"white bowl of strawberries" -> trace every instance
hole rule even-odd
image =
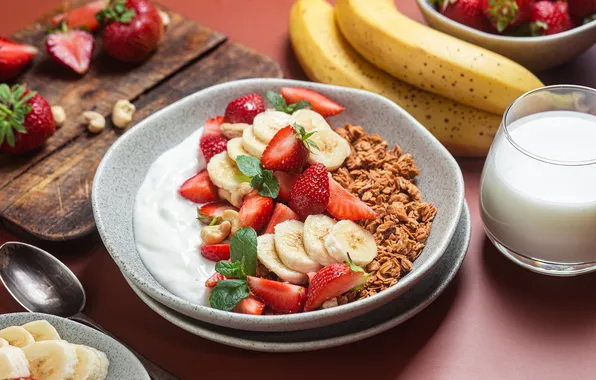
[[[429,26],[445,33],[503,55],[534,71],[539,71],[555,67],[573,59],[592,46],[596,41],[596,22],[592,22],[596,16],[596,1],[591,0],[418,0],[418,5]]]

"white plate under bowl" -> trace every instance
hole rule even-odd
[[[379,334],[408,320],[420,312],[437,299],[456,275],[465,257],[469,244],[471,233],[471,221],[468,207],[466,205],[453,239],[444,254],[428,276],[398,298],[359,318],[315,329],[289,332],[255,332],[232,329],[213,325],[195,320],[165,307],[144,293],[131,283],[132,290],[155,312],[173,324],[195,335],[226,345],[250,350],[268,352],[294,352],[318,350],[352,343]]]
[[[148,117],[117,140],[107,152],[98,168],[93,182],[92,201],[95,220],[101,237],[107,249],[123,273],[141,290],[165,306],[196,319],[221,326],[254,331],[293,331],[319,327],[347,320],[369,312],[393,300],[425,277],[441,257],[452,237],[459,220],[464,200],[463,176],[457,163],[439,141],[409,114],[389,100],[374,93],[354,89],[307,82],[277,79],[249,79],[220,84],[193,94]],[[257,316],[226,312],[185,300],[168,290],[148,271],[136,249],[133,225],[133,207],[137,192],[151,164],[164,152],[177,145],[196,130],[209,118],[222,113],[230,100],[254,92],[264,96],[268,90],[278,91],[283,86],[304,87],[320,92],[345,106],[345,111],[329,120],[334,126],[342,126],[346,123],[363,126],[367,132],[379,134],[391,144],[399,144],[405,152],[412,153],[421,172],[416,181],[426,202],[434,202],[438,210],[425,248],[413,265],[413,270],[393,287],[366,299],[329,309],[289,315],[269,316]],[[204,282],[207,278],[197,278],[196,281]]]
[[[37,320],[46,320],[55,327],[61,338],[71,343],[85,345],[96,349],[105,353],[110,362],[109,371],[106,380],[151,380],[144,367],[132,353],[124,346],[112,338],[91,328],[76,322],[64,318],[46,314],[38,313],[11,313],[9,314],[0,315],[0,329],[12,326],[19,326]]]

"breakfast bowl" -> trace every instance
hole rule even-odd
[[[487,49],[507,57],[533,71],[540,71],[556,67],[573,59],[591,47],[596,41],[596,22],[591,22],[561,33],[546,36],[528,37],[522,37],[506,36],[487,33],[464,25],[445,16],[435,9],[429,0],[416,0],[419,7],[427,23],[433,28],[450,35],[473,44]]]
[[[324,326],[353,318],[371,311],[401,295],[431,272],[453,237],[464,205],[463,177],[455,160],[441,144],[421,125],[405,111],[384,97],[365,91],[300,81],[273,79],[247,79],[217,85],[191,95],[152,115],[124,134],[108,151],[96,171],[92,194],[93,211],[99,233],[109,253],[130,282],[161,304],[188,316],[211,324],[243,330],[260,331],[293,331]],[[437,211],[430,233],[422,251],[413,263],[410,272],[393,285],[369,297],[327,309],[292,314],[274,315],[250,315],[220,310],[211,307],[201,287],[213,272],[214,264],[201,259],[198,246],[188,256],[179,260],[181,267],[172,267],[173,258],[146,255],[147,247],[152,244],[166,251],[176,244],[176,228],[184,223],[173,223],[156,227],[151,215],[135,212],[137,195],[162,157],[190,143],[193,148],[192,159],[196,160],[196,141],[190,140],[205,121],[216,115],[221,114],[231,100],[250,93],[265,95],[270,90],[277,91],[282,87],[298,87],[315,91],[333,99],[346,108],[343,112],[326,120],[336,128],[348,123],[361,126],[369,133],[377,133],[391,145],[397,144],[413,156],[420,171],[416,183],[426,202],[432,202]],[[152,214],[155,219],[175,219],[177,215],[175,200],[165,199],[160,206],[160,214]],[[180,281],[186,275],[180,268],[189,262],[197,264],[193,276],[185,282]],[[180,165],[172,161],[160,166],[166,171]],[[148,235],[151,244],[146,244]],[[196,223],[196,234],[200,234]]]

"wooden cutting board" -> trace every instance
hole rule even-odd
[[[168,10],[171,20],[158,50],[149,60],[138,66],[125,65],[116,61],[102,53],[101,42],[97,40],[95,55],[88,73],[81,77],[55,64],[43,48],[45,32],[49,25],[49,19],[61,10],[56,10],[12,36],[15,40],[36,46],[41,49],[32,66],[15,81],[39,92],[52,105],[61,105],[67,113],[67,121],[41,149],[24,156],[0,154],[0,223],[12,230],[46,240],[56,241],[74,239],[92,232],[95,228],[90,200],[90,192],[95,171],[105,152],[123,132],[113,127],[109,116],[114,103],[120,99],[127,99],[136,105],[137,110],[131,127],[149,115],[190,94],[212,85],[237,79],[256,77],[282,77],[282,70],[273,60],[236,43],[228,42],[226,36]],[[106,116],[107,128],[98,135],[89,135],[80,115],[86,110],[94,110]],[[89,0],[73,0],[72,7],[80,6]]]

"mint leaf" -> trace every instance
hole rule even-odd
[[[240,155],[236,158],[236,162],[239,169],[243,174],[249,177],[254,177],[260,175],[263,171],[260,161],[256,158],[251,156]]]
[[[266,197],[276,198],[279,194],[279,190],[280,188],[279,183],[271,171],[267,170],[263,174],[260,178],[259,194]],[[251,185],[252,187],[252,180]]]
[[[215,267],[215,271],[221,274],[226,277],[233,277],[245,280],[246,276],[242,270],[242,263],[238,261],[234,262],[230,262],[226,260],[223,260],[216,263]]]
[[[304,100],[301,100],[297,103],[296,103],[293,110],[294,112],[299,110],[302,109],[308,108],[312,109],[313,108],[312,106],[308,101]]]
[[[286,112],[287,104],[283,97],[279,94],[272,91],[268,91],[266,95],[268,99],[272,104],[276,110],[282,112]]]
[[[222,280],[217,283],[215,287],[211,290],[209,300],[211,307],[221,310],[228,311],[232,310],[240,301],[249,296],[250,292],[245,280]]]
[[[232,237],[230,243],[230,256],[232,263],[239,262],[242,264],[242,270],[245,275],[252,276],[256,276],[257,258],[257,233],[252,227],[244,227],[236,232]]]

